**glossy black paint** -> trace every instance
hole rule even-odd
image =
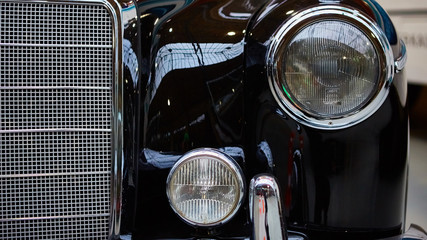
[[[131,118],[127,120],[129,127],[140,134],[134,138],[138,146],[138,163],[127,158],[128,166],[137,166],[136,197],[132,200],[124,199],[129,203],[125,207],[127,214],[123,218],[132,220],[122,226],[122,234],[133,233],[133,238],[140,239],[198,236],[245,236],[250,234],[248,219],[245,209],[229,224],[218,229],[195,229],[181,222],[169,207],[166,196],[165,185],[170,166],[163,164],[166,168],[153,167],[145,157],[144,150],[156,151],[165,154],[179,155],[198,147],[211,147],[242,146],[244,123],[243,95],[244,49],[244,35],[249,19],[262,3],[248,1],[244,4],[240,2],[216,1],[142,1],[136,3],[138,14],[138,36],[141,51],[139,52],[141,77],[136,85],[139,95],[128,91],[129,101],[124,103],[126,107],[140,106],[135,116],[140,116],[139,124],[134,124],[135,120]]]
[[[139,151],[140,134],[139,133],[141,119],[140,118],[140,103],[141,85],[144,74],[141,68],[142,51],[140,38],[141,33],[136,26],[140,24],[137,18],[134,18],[126,24],[123,37],[123,57],[123,96],[123,157],[124,155],[123,170],[122,199],[121,206],[122,213],[121,222],[121,232],[128,232],[134,224],[135,218],[134,214],[136,206],[135,202],[137,190],[138,169],[137,166]]]
[[[406,193],[408,128],[406,104],[406,83],[402,73],[395,76],[388,97],[380,109],[367,120],[355,126],[340,130],[320,130],[298,124],[279,107],[269,89],[266,71],[266,52],[270,38],[288,17],[287,12],[303,10],[323,3],[312,0],[264,1],[240,0],[231,1],[219,0],[173,0],[161,1],[135,1],[137,16],[134,28],[128,28],[125,33],[126,38],[132,39],[129,55],[137,58],[138,71],[133,71],[130,65],[126,68],[124,87],[124,114],[125,170],[123,196],[122,234],[131,234],[133,239],[206,237],[224,239],[249,236],[251,232],[247,202],[235,218],[225,225],[215,229],[197,229],[184,224],[173,212],[166,197],[166,178],[173,160],[160,167],[149,163],[145,151],[150,150],[166,155],[177,156],[197,147],[241,147],[246,157],[240,161],[248,182],[256,173],[271,172],[279,179],[289,229],[302,232],[312,239],[384,238],[400,234],[403,229]],[[383,27],[397,57],[399,48],[396,33],[388,18],[373,1],[334,1],[338,5],[346,5],[359,9]]]
[[[356,231],[358,237],[373,238],[392,236],[400,233],[403,228],[404,220],[407,168],[407,148],[408,124],[406,108],[406,84],[401,75],[396,75],[390,90],[389,96],[380,109],[371,117],[358,125],[340,130],[319,130],[299,124],[284,113],[271,94],[265,72],[265,59],[269,37],[278,30],[289,12],[302,10],[312,6],[318,6],[323,4],[316,1],[287,1],[273,6],[265,6],[254,23],[247,41],[247,77],[245,82],[248,93],[246,100],[248,127],[247,135],[253,150],[261,142],[267,142],[272,153],[274,164],[270,170],[278,177],[285,194],[284,204],[287,214],[289,228],[306,232],[309,237],[350,238]],[[366,11],[373,3],[369,1],[342,1],[338,5],[350,6],[364,12],[383,27],[392,45],[398,49],[394,28],[391,23],[381,11]],[[258,169],[266,165],[260,161],[247,161],[255,164],[247,169]],[[256,156],[254,151],[247,156]]]

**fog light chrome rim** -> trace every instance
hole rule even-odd
[[[203,148],[194,150],[187,153],[181,157],[171,170],[167,179],[167,194],[170,205],[174,211],[183,221],[192,226],[207,227],[217,226],[226,223],[235,215],[242,204],[244,198],[245,188],[242,170],[233,158],[224,153],[214,149]]]

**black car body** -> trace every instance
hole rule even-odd
[[[408,138],[407,85],[404,73],[405,48],[385,11],[374,0],[202,0],[16,1],[0,1],[0,56],[1,60],[0,85],[1,163],[0,180],[0,239],[339,239],[401,239],[415,234],[418,239],[426,239],[422,229],[414,227],[404,236],[408,164]],[[190,217],[179,207],[177,191],[190,198],[224,198],[213,202],[230,201],[234,204],[225,215],[207,223],[211,211],[192,206],[196,216]],[[203,168],[203,159],[212,159],[210,167],[217,166],[208,176],[219,179],[228,172],[234,181],[203,186],[202,181],[174,183],[175,173],[189,160],[201,165],[178,174],[191,174]],[[365,85],[354,85],[358,81],[370,82]],[[315,97],[324,96],[317,104]],[[360,47],[363,39],[368,47]]]

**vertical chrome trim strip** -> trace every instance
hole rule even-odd
[[[112,132],[112,159],[111,192],[110,228],[109,233],[109,239],[114,239],[120,232],[122,197],[123,160],[123,126],[122,111],[123,107],[122,94],[123,83],[122,50],[123,29],[122,18],[122,7],[117,0],[101,0],[109,10],[113,23],[113,51],[114,57],[113,62],[114,66],[113,93],[113,104],[112,121],[113,125]]]
[[[122,189],[124,166],[123,137],[123,66],[124,62],[123,57],[123,47],[124,33],[129,26],[137,19],[137,13],[134,1],[130,0],[100,0],[110,9],[114,24],[113,29],[114,34],[113,51],[115,55],[113,62],[115,65],[115,71],[113,89],[113,98],[115,102],[113,104],[113,155],[111,195],[110,233],[109,234],[109,239],[115,239],[120,235],[122,206]]]
[[[281,199],[278,184],[273,176],[266,174],[258,175],[253,178],[250,183],[249,200],[250,214],[250,218],[253,225],[253,239],[257,240],[272,239],[287,239],[286,227],[283,218],[281,204]]]

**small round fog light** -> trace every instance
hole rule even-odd
[[[243,174],[237,163],[229,156],[223,153],[213,149],[197,149],[182,156],[170,171],[167,181],[167,193],[171,207],[183,220],[189,224],[199,226],[215,226],[227,222],[237,211],[243,200],[244,190]]]

